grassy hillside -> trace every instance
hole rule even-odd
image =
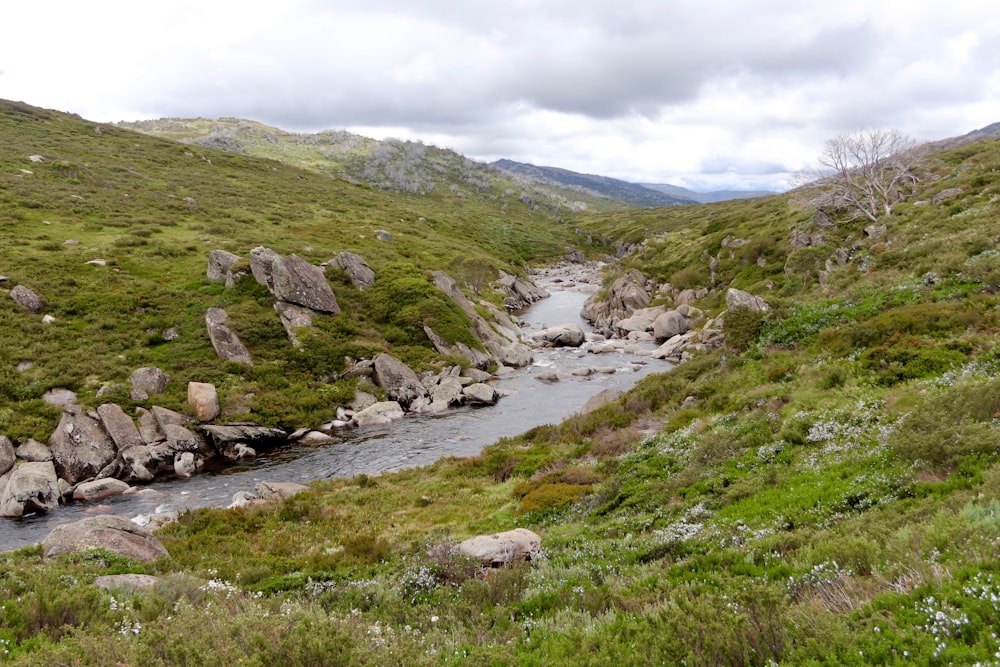
[[[456,316],[457,307],[435,320],[434,307],[424,308],[421,321],[409,321],[389,304],[429,291],[422,272],[444,268],[463,284],[478,288],[499,269],[521,273],[525,264],[557,256],[578,239],[566,222],[517,201],[501,207],[488,198],[445,192],[422,195],[389,194],[264,159],[184,145],[18,103],[1,102],[0,111],[0,275],[8,276],[0,288],[22,284],[42,295],[55,322],[48,326],[5,296],[0,305],[0,432],[18,440],[48,437],[59,415],[39,400],[47,388],[66,387],[77,391],[88,405],[101,386],[124,382],[134,368],[156,364],[175,378],[164,404],[183,405],[182,389],[190,379],[217,383],[229,410],[238,412],[250,393],[255,420],[289,426],[332,418],[333,398],[350,388],[330,381],[348,355],[359,359],[387,349],[421,367],[436,359],[421,324],[442,325]],[[299,351],[290,346],[265,290],[250,279],[230,291],[205,279],[208,252],[219,247],[245,257],[258,244],[320,263],[343,251],[357,252],[387,279],[363,294],[333,269],[329,273],[345,312],[318,320],[319,333]],[[203,319],[207,307],[226,307],[233,327],[257,360],[253,369],[222,363],[213,353]],[[375,230],[390,231],[393,242],[377,241]],[[181,336],[169,342],[162,334],[173,327]],[[449,329],[447,338],[457,340],[463,332]],[[22,361],[34,364],[25,371],[14,370]],[[112,398],[127,405],[127,393]],[[98,258],[107,265],[87,264]]]
[[[235,511],[204,510],[186,514],[158,533],[172,556],[148,566],[94,552],[43,563],[38,548],[4,555],[0,567],[0,639],[12,664],[682,665],[747,665],[996,664],[1000,621],[1000,359],[995,342],[998,329],[1000,142],[987,140],[935,155],[917,196],[873,229],[836,210],[820,215],[803,204],[812,193],[589,218],[578,223],[608,242],[634,246],[620,269],[637,269],[678,289],[710,289],[697,304],[713,316],[724,308],[722,293],[730,285],[764,296],[773,308],[764,317],[731,312],[726,321],[727,346],[645,379],[621,400],[592,413],[498,442],[478,457],[387,475],[315,482],[311,491],[279,505]],[[454,554],[450,547],[472,534],[527,526],[543,537],[541,557],[513,568],[486,571]],[[161,575],[162,583],[143,593],[112,595],[92,585],[96,575],[129,571]]]
[[[276,160],[313,171],[386,191],[419,194],[435,192],[484,199],[497,207],[530,205],[555,214],[583,210],[600,211],[619,210],[633,205],[612,196],[568,187],[558,183],[540,183],[467,158],[451,150],[396,139],[376,140],[340,130],[331,130],[314,133],[293,133],[245,119],[224,118],[220,119],[159,119],[117,124],[123,127],[156,136],[190,144]]]

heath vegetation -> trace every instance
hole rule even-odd
[[[424,317],[460,326],[425,286],[423,271],[452,265],[463,251],[506,271],[557,255],[581,239],[633,248],[614,270],[634,270],[679,289],[710,289],[696,305],[713,316],[723,312],[726,287],[741,288],[768,300],[767,313],[728,312],[725,347],[690,358],[669,373],[645,377],[617,403],[492,444],[481,455],[391,474],[314,481],[309,491],[280,504],[235,510],[194,510],[158,532],[171,557],[145,565],[95,551],[43,561],[39,547],[0,554],[0,660],[13,664],[708,665],[996,664],[1000,659],[1000,446],[999,259],[1000,141],[986,140],[927,155],[915,193],[872,222],[845,209],[812,206],[808,190],[757,200],[607,213],[557,220],[532,211],[496,213],[487,202],[380,193],[272,162],[177,145],[47,112],[7,105],[0,116],[12,135],[1,153],[0,228],[5,271],[44,293],[58,322],[46,328],[8,306],[0,310],[0,429],[18,437],[43,431],[54,417],[38,398],[47,387],[70,385],[85,392],[149,360],[162,361],[181,377],[205,375],[238,396],[250,386],[275,403],[269,418],[281,424],[325,408],[285,408],[280,398],[340,391],[309,369],[335,374],[339,356],[399,347]],[[228,292],[201,279],[208,248],[242,251],[261,243],[320,260],[347,248],[365,256],[386,282],[369,296],[334,281],[338,297],[352,306],[322,325],[343,336],[328,352],[283,350],[283,333],[253,283]],[[457,555],[453,546],[468,536],[520,526],[543,536],[540,557],[512,568],[486,569]],[[196,324],[208,305],[230,307],[261,363],[243,370],[213,360]],[[158,575],[161,583],[140,593],[114,593],[94,586],[96,576],[127,572]],[[165,344],[154,335],[168,325],[182,327],[186,336]],[[400,293],[427,306],[412,310],[387,308]],[[395,244],[374,241],[376,227],[393,232]],[[8,370],[25,357],[37,362],[27,373]],[[112,270],[82,263],[100,254]],[[36,152],[48,156],[39,166],[25,160]]]

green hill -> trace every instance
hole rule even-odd
[[[344,131],[332,130],[315,133],[292,133],[245,119],[224,118],[220,119],[162,119],[119,123],[118,126],[189,144],[271,159],[384,191],[415,194],[446,193],[455,196],[487,198],[501,206],[529,205],[555,214],[586,210],[604,211],[625,209],[633,204],[599,193],[570,188],[560,183],[540,183],[470,159],[450,150],[399,139],[376,140]]]
[[[570,225],[546,211],[487,193],[432,192],[425,195],[386,193],[270,160],[185,145],[19,103],[0,102],[0,185],[0,271],[5,289],[24,284],[44,298],[54,323],[47,326],[6,298],[0,309],[0,432],[15,439],[46,439],[59,413],[39,400],[46,389],[71,388],[89,403],[99,388],[124,382],[135,368],[156,364],[179,381],[164,400],[171,405],[182,405],[181,386],[192,380],[219,383],[233,404],[248,392],[256,395],[255,416],[262,421],[289,426],[333,418],[333,405],[315,398],[315,391],[338,392],[329,380],[343,369],[344,357],[363,358],[387,349],[420,367],[436,359],[419,325],[444,322],[398,322],[374,301],[394,299],[392,285],[364,295],[345,281],[337,289],[345,311],[317,323],[327,333],[297,351],[289,345],[266,291],[251,279],[230,290],[205,280],[208,254],[218,248],[243,256],[260,244],[283,254],[295,253],[316,264],[347,250],[363,256],[376,272],[391,265],[422,278],[421,272],[445,269],[467,285],[492,280],[500,269],[521,274],[525,265],[557,257],[578,240]],[[230,311],[233,326],[258,361],[253,368],[238,368],[215,357],[204,323],[205,310],[219,305]],[[378,241],[377,230],[389,231],[395,241]],[[180,334],[174,341],[163,339],[168,328]],[[462,334],[449,331],[452,342]]]
[[[200,510],[158,531],[171,557],[145,565],[97,551],[43,561],[40,548],[6,554],[0,572],[0,640],[10,664],[749,665],[993,664],[1000,649],[1000,500],[1000,355],[998,351],[1000,142],[988,139],[927,155],[915,193],[874,225],[827,206],[814,188],[766,198],[573,218],[570,224],[626,254],[608,281],[635,270],[658,283],[655,299],[673,307],[682,294],[711,319],[724,311],[727,288],[746,289],[771,305],[764,314],[735,308],[724,314],[725,347],[693,354],[670,373],[647,377],[623,398],[593,412],[498,442],[476,457],[383,476],[313,482],[310,491],[282,503],[239,510]],[[231,237],[202,227],[179,243],[167,242],[189,226],[219,224],[231,210],[251,219],[228,224],[289,250],[315,245],[321,258],[336,249],[318,221],[338,202],[358,220],[338,228],[337,239],[365,235],[358,246],[383,262],[399,260],[403,245],[379,246],[366,235],[376,225],[421,240],[414,247],[447,265],[447,234],[419,239],[411,215],[459,228],[466,216],[427,211],[434,199],[400,197],[338,184],[271,162],[205,152],[159,141],[37,110],[9,106],[4,117],[22,136],[4,162],[3,250],[16,268],[53,261],[27,275],[64,300],[73,292],[49,274],[65,271],[94,295],[76,311],[55,313],[60,320],[85,319],[97,296],[71,253],[52,218],[77,213],[70,231],[114,259],[125,276],[157,275],[126,293],[154,300],[153,282],[179,285],[162,303],[117,305],[76,335],[116,335],[125,318],[145,322],[137,307],[154,307],[180,318],[191,299],[197,312],[221,293],[191,275],[204,251]],[[492,570],[455,554],[458,541],[518,526],[540,534],[542,550],[529,562]],[[564,226],[526,216],[513,223],[534,243],[511,245],[507,237],[477,246],[487,260],[540,260],[562,251]],[[111,593],[93,585],[96,576],[124,572],[157,574],[160,583],[143,592]],[[146,245],[116,245],[144,218],[189,222],[152,225]],[[262,194],[284,204],[277,222],[247,202]],[[45,169],[80,169],[75,176],[44,172],[24,159],[49,151]],[[161,348],[140,341],[118,346],[127,356]],[[13,330],[22,341],[49,334],[39,326]],[[107,165],[96,171],[98,148],[110,136]],[[209,207],[197,214],[167,215],[193,205]],[[99,221],[133,215],[122,228]],[[415,267],[431,265],[410,249]],[[118,178],[122,189],[95,186]],[[530,234],[550,230],[545,243]]]

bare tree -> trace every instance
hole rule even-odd
[[[915,141],[898,130],[870,129],[839,135],[827,141],[824,151],[819,159],[822,177],[821,185],[830,185],[831,204],[845,206],[875,221],[881,216],[891,214],[893,206],[906,198],[919,180],[917,172],[920,158]]]

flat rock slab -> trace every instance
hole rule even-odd
[[[125,518],[112,515],[97,515],[72,523],[59,526],[52,530],[42,543],[44,558],[50,558],[57,555],[100,549],[135,560],[147,562],[168,556],[166,549],[151,533]]]

